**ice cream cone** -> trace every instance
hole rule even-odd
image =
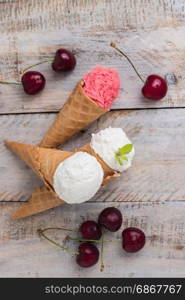
[[[19,207],[11,216],[12,219],[19,219],[34,215],[45,211],[52,208],[65,204],[65,202],[58,198],[56,194],[52,191],[47,188],[48,187],[42,186],[44,187],[38,187],[34,190],[33,191],[30,199]],[[114,175],[106,177],[103,182],[103,185],[105,185],[112,181],[114,179],[120,176],[117,172]]]
[[[109,110],[104,109],[94,102],[91,98],[86,95],[82,86],[84,81],[82,79],[76,86],[69,97],[67,101],[62,108],[58,114],[54,122],[50,128],[41,142],[39,147],[50,148],[56,148],[61,145],[65,143],[68,139],[94,121]]]
[[[12,215],[11,218],[14,219],[18,219],[27,217],[44,211],[61,205],[65,203],[65,202],[58,198],[56,194],[53,192],[49,190],[44,186],[42,187],[37,187],[32,193],[32,195],[30,199],[19,207]]]
[[[107,183],[107,177],[111,177],[110,178],[115,175],[116,172],[112,169],[101,159],[99,155],[95,153],[93,149],[91,148],[90,144],[87,144],[79,148],[77,148],[74,150],[75,152],[80,151],[86,152],[90,154],[95,157],[96,157],[96,158],[101,165],[103,169],[104,173],[104,177],[103,184],[104,185],[106,181]],[[118,172],[117,175],[118,176],[119,176]]]
[[[21,143],[16,142],[12,142],[6,141],[5,144],[22,159],[25,163],[29,165],[33,170],[43,181],[46,187],[38,188],[33,191],[31,198],[18,209],[12,216],[13,219],[17,219],[32,215],[46,210],[66,203],[63,200],[59,199],[54,191],[53,186],[53,177],[56,169],[59,164],[67,158],[79,151],[86,152],[96,157],[96,158],[101,165],[103,169],[104,173],[103,185],[111,181],[120,175],[117,173],[108,166],[93,150],[90,146],[90,143],[80,148],[76,148],[74,152],[63,151],[59,150],[42,148],[37,146],[33,146]]]
[[[58,164],[73,154],[73,152],[57,150],[55,149],[47,149],[35,146],[33,146],[21,143],[8,141],[5,141],[6,146],[9,148],[21,158],[43,181],[44,183],[48,188],[48,189],[53,190],[52,183],[53,185],[53,176]]]

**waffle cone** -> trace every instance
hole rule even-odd
[[[49,190],[53,190],[53,176],[58,165],[60,163],[73,154],[73,152],[64,151],[53,149],[47,149],[16,142],[6,141],[5,143],[8,148],[9,148],[21,158],[43,181],[48,188]]]
[[[58,206],[64,204],[65,202],[58,198],[55,193],[49,190],[44,186],[42,187],[37,187],[32,193],[32,194],[31,198],[27,202],[23,204],[12,214],[11,218],[14,219],[18,219],[27,217],[44,211]]]
[[[38,176],[42,179],[45,184],[45,187],[35,189],[32,194],[31,198],[18,209],[12,216],[13,219],[17,219],[26,217],[66,203],[63,200],[59,199],[54,191],[53,186],[53,177],[56,169],[59,164],[74,153],[79,151],[86,152],[96,157],[103,169],[104,173],[103,186],[115,178],[119,176],[119,174],[113,170],[95,153],[89,144],[79,148],[77,148],[72,152],[58,150],[52,149],[48,149],[29,145],[16,142],[5,142],[6,145],[22,159],[25,163],[29,165]]]
[[[67,101],[59,112],[54,122],[50,128],[41,142],[39,147],[50,148],[56,148],[61,145],[65,143],[68,139],[94,121],[107,112],[108,110],[102,108],[98,105],[90,98],[86,95],[82,86],[84,81],[82,79],[76,86],[69,97]]]
[[[77,148],[76,147],[75,152],[81,151],[86,152],[90,154],[96,158],[101,165],[103,169],[104,173],[104,177],[103,184],[104,185],[106,181],[107,183],[107,178],[110,177],[110,179],[113,175],[114,176],[114,178],[116,173],[118,177],[119,176],[117,172],[116,172],[112,169],[101,159],[99,155],[95,153],[95,151],[91,148],[90,144],[87,144],[79,148]]]

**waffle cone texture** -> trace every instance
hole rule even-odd
[[[29,216],[66,203],[63,200],[59,199],[54,190],[53,185],[53,177],[57,167],[63,161],[75,153],[79,151],[86,152],[96,157],[96,158],[101,165],[103,169],[104,173],[103,185],[113,180],[114,178],[119,176],[119,174],[113,170],[98,156],[88,144],[80,148],[75,149],[74,152],[64,151],[53,149],[42,148],[37,146],[33,146],[21,143],[15,142],[6,141],[5,144],[9,148],[18,156],[40,177],[43,182],[45,186],[41,188],[36,188],[33,192],[31,197],[27,202],[20,206],[16,212],[12,216],[12,218],[17,219]],[[91,170],[88,171],[91,172]]]
[[[83,80],[81,80],[76,86],[70,95],[68,99],[62,108],[59,112],[54,122],[49,129],[39,146],[46,148],[56,148],[63,144],[73,136],[73,135],[81,130],[107,112],[108,110],[102,108],[98,105],[89,97],[85,93],[83,87]]]

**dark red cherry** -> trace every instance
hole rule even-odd
[[[30,95],[32,95],[36,94],[42,90],[45,86],[46,81],[44,76],[39,72],[35,71],[28,71],[24,73],[21,79],[22,84],[25,92]]]
[[[56,51],[55,57],[53,62],[52,65],[53,70],[57,72],[61,72],[70,71],[74,69],[76,64],[76,59],[73,53],[70,51],[66,49],[62,49],[62,48]]]
[[[145,235],[143,231],[137,228],[133,227],[130,227],[123,230],[122,235],[122,245],[123,249],[127,252],[129,252],[133,253],[138,251],[144,247],[145,243]]]
[[[119,230],[122,224],[122,215],[120,211],[117,208],[113,207],[109,207],[105,209],[100,213],[98,220],[98,224],[104,227],[112,232]]]
[[[144,85],[142,89],[142,93],[144,97],[149,99],[152,100],[161,100],[166,95],[168,88],[166,80],[158,75],[151,75],[149,76],[148,76]]]
[[[102,234],[100,226],[94,221],[89,220],[84,222],[83,222],[80,227],[80,231],[82,235],[83,238],[86,239],[94,240],[98,240],[100,239]]]
[[[81,244],[80,245],[78,251],[79,253],[76,258],[76,262],[82,267],[90,267],[94,265],[98,262],[99,256],[99,252],[98,248],[94,245],[88,242],[86,242]]]

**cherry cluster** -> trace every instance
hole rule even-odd
[[[30,95],[32,95],[36,94],[42,90],[45,86],[46,80],[44,76],[44,75],[39,72],[35,71],[28,71],[23,74],[23,75],[21,79],[22,84],[25,92]],[[56,51],[54,59],[51,64],[52,69],[56,72],[63,72],[72,71],[75,67],[76,63],[76,59],[74,55],[71,51],[61,48],[63,49],[59,49]]]
[[[103,210],[100,214],[98,218],[98,222],[88,220],[82,223],[80,227],[80,231],[83,239],[90,240],[99,240],[102,236],[102,229],[104,228],[112,232],[116,232],[121,228],[122,222],[122,216],[121,211],[114,207],[108,207]],[[122,248],[127,252],[133,253],[139,251],[145,244],[145,234],[140,229],[132,227],[128,227],[122,231]],[[80,244],[79,249],[78,248],[79,253],[76,258],[77,263],[82,267],[89,267],[97,263],[99,259],[99,252],[98,247],[91,243],[87,241],[87,242]]]
[[[39,65],[46,62],[50,62],[51,60],[51,66],[54,72],[65,72],[72,71],[75,67],[76,63],[76,59],[73,53],[70,51],[66,49],[61,48],[56,51],[54,59],[48,59],[42,62],[40,62],[34,65],[27,68],[20,73],[24,73],[23,74],[21,78],[21,83],[23,87],[24,90],[26,94],[30,95],[34,95],[38,93],[45,88],[46,80],[43,74],[37,71],[26,71],[28,70],[35,66]],[[0,81],[0,83],[5,84],[20,84],[20,83],[14,82],[8,82]]]
[[[65,250],[74,254],[76,254],[76,261],[78,265],[85,268],[90,267],[94,265],[98,262],[100,255],[102,260],[103,244],[109,242],[121,242],[123,250],[130,253],[137,252],[143,248],[145,244],[145,236],[144,232],[140,229],[135,227],[129,227],[123,230],[121,239],[107,240],[104,239],[104,235],[106,230],[113,232],[117,231],[121,228],[123,219],[120,210],[114,207],[107,207],[100,213],[97,222],[90,220],[84,221],[81,225],[79,229],[82,238],[73,238],[69,236],[67,238],[70,240],[81,242],[78,248],[78,252],[73,252],[67,248],[65,248],[48,238],[42,233],[48,229],[40,230],[39,228],[38,233],[51,242]],[[100,242],[102,246],[100,254],[97,246]],[[68,230],[63,228],[52,228],[55,229],[59,229]]]

